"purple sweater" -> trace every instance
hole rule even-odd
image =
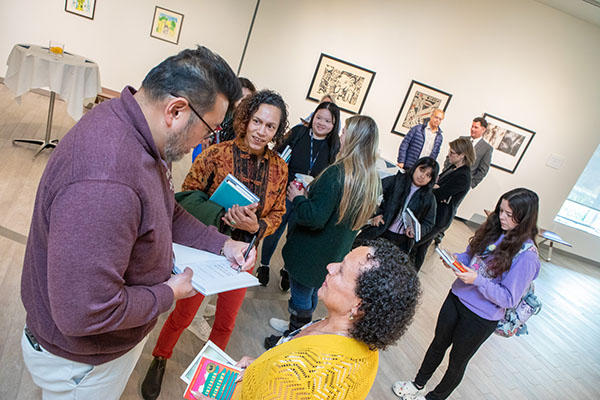
[[[159,315],[169,309],[173,301],[173,290],[163,282],[169,279],[172,267],[172,241],[218,253],[228,237],[201,223],[176,204],[166,176],[166,165],[160,156],[145,118],[134,96],[135,90],[126,86],[120,98],[103,103],[89,112],[67,133],[51,156],[38,187],[24,262],[20,294],[27,313],[26,323],[43,347],[53,354],[75,361],[96,365],[115,359],[133,348],[152,330]]]
[[[510,269],[497,278],[485,278],[485,272],[480,271],[473,284],[466,284],[457,278],[452,286],[452,291],[466,307],[482,318],[489,320],[499,320],[503,318],[506,309],[515,307],[532,281],[539,275],[540,266],[537,251],[524,251],[513,259]],[[457,259],[467,267],[471,261],[467,251],[456,255]],[[505,236],[501,235],[495,243],[496,247]]]

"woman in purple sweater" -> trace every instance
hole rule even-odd
[[[439,313],[434,338],[428,349],[414,381],[398,381],[391,387],[395,394],[403,399],[429,400],[446,399],[459,384],[464,374],[468,362],[482,344],[494,331],[499,320],[503,318],[506,309],[515,307],[531,283],[538,275],[540,267],[535,240],[537,234],[538,196],[533,191],[518,187],[501,196],[493,212],[470,240],[466,252],[454,255],[463,264],[469,267],[465,273],[454,272],[457,277]],[[452,345],[448,368],[438,385],[423,397],[425,385],[440,364],[449,346]]]

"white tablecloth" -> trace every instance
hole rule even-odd
[[[66,101],[68,114],[77,121],[83,114],[84,99],[93,98],[101,92],[100,75],[98,65],[90,60],[80,56],[67,53],[57,60],[50,55],[47,48],[35,45],[18,44],[14,46],[7,61],[7,70],[4,84],[15,93],[15,97],[19,97],[33,88],[47,88],[57,93]]]

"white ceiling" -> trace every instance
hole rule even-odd
[[[535,0],[556,9],[600,27],[600,0]]]

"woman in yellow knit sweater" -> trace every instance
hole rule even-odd
[[[386,240],[367,241],[350,252],[341,263],[330,263],[327,268],[329,273],[317,294],[329,312],[327,317],[309,324],[281,339],[278,344],[255,360],[245,356],[237,365],[246,369],[241,383],[237,385],[235,398],[244,400],[295,399],[365,399],[376,377],[379,351],[396,342],[402,335],[412,320],[420,292],[419,281],[406,256]]]

